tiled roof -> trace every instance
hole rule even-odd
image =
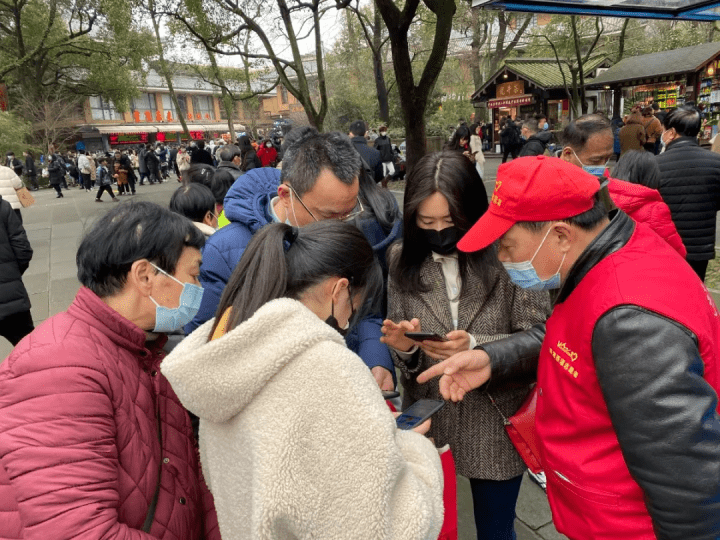
[[[720,42],[712,42],[698,45],[644,55],[629,57],[625,58],[593,80],[592,85],[608,84],[639,79],[691,72],[699,69],[720,53]]]
[[[545,89],[564,88],[563,77],[563,71],[569,85],[571,81],[571,76],[568,67],[564,65],[560,68],[555,58],[516,58],[506,60],[505,64],[484,83],[472,96],[471,100],[477,100],[489,86],[497,82],[502,73],[506,71],[514,74],[519,77],[530,81],[539,87]],[[610,60],[606,57],[598,57],[587,62],[584,66],[585,77],[591,75],[593,71],[604,63]]]
[[[522,77],[533,82],[538,86],[547,89],[564,87],[563,76],[563,71],[569,85],[571,79],[571,75],[567,66],[562,65],[562,72],[555,59],[510,59],[505,62],[506,67]],[[584,74],[589,74],[600,65],[608,59],[605,57],[598,57],[587,62],[584,66]]]

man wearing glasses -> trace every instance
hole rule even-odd
[[[252,236],[267,223],[282,222],[301,227],[317,221],[332,219],[350,221],[365,211],[358,196],[359,186],[358,175],[362,169],[361,159],[348,137],[338,132],[322,134],[311,128],[303,128],[285,150],[282,173],[276,169],[268,168],[253,169],[238,178],[226,196],[224,210],[230,223],[209,237],[203,251],[203,261],[199,278],[205,290],[201,306],[194,320],[184,328],[189,333],[214,316],[223,290]],[[386,346],[379,342],[382,318],[359,321],[357,331],[361,337],[354,340],[357,346],[351,347],[366,363],[379,383],[388,381],[388,374],[394,374],[392,360]]]

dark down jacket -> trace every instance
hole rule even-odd
[[[25,287],[22,281],[22,275],[28,267],[33,255],[33,251],[28,240],[24,229],[19,219],[9,203],[0,197],[0,320],[4,319],[11,315],[30,310],[30,301]]]
[[[687,250],[687,260],[694,261],[715,259],[716,215],[719,207],[720,197],[720,155],[699,147],[695,137],[681,137],[668,144],[665,152],[656,157],[661,176],[659,192],[670,209],[672,218]]]

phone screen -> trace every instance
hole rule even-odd
[[[412,429],[429,418],[444,406],[445,402],[441,400],[422,399],[414,403],[399,416],[397,417],[396,421],[398,429],[408,430]]]

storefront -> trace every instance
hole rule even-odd
[[[571,79],[566,69],[564,74],[554,59],[511,59],[474,93],[471,100],[476,108],[487,108],[490,112],[490,116],[493,127],[492,144],[499,144],[500,120],[506,116],[516,120],[524,120],[536,114],[545,114],[552,129],[560,129],[570,121],[570,108],[565,83]],[[585,78],[592,78],[602,69],[610,65],[609,59],[601,58],[585,64]]]
[[[645,55],[625,58],[586,85],[588,89],[603,88],[614,92],[613,115],[622,116],[628,114],[633,106],[638,104],[646,106],[656,102],[661,109],[670,109],[690,102],[704,110],[703,138],[708,139],[717,134],[720,117],[720,43],[715,42]]]
[[[168,144],[177,144],[183,142],[187,142],[191,139],[196,140],[224,139],[229,141],[229,133],[226,124],[208,125],[188,124],[190,138],[185,134],[181,124],[140,124],[114,124],[94,126],[88,126],[80,130],[81,139],[88,151],[93,152],[107,152],[117,147],[124,146],[137,146],[148,143],[153,144],[157,142]],[[245,129],[244,125],[236,124],[234,129],[238,132]]]

